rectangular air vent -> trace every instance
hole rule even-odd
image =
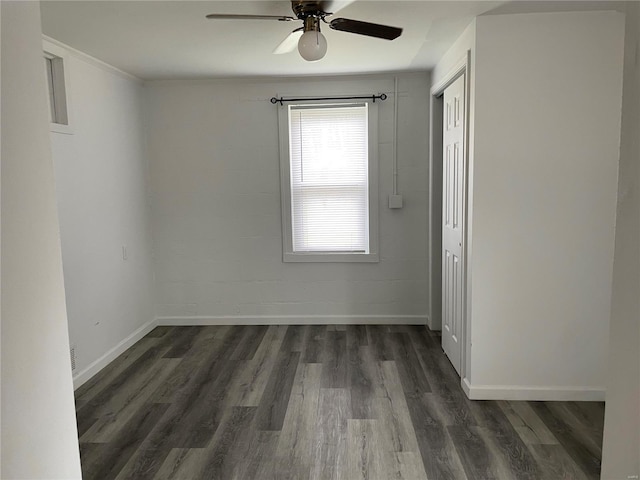
[[[75,372],[76,368],[76,346],[74,345],[73,344],[70,348],[70,352],[71,364],[72,372]]]

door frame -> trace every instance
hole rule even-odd
[[[465,181],[464,185],[463,244],[462,248],[463,256],[462,268],[463,280],[463,293],[460,372],[461,384],[464,386],[470,373],[470,366],[466,363],[470,356],[470,310],[468,306],[470,291],[468,260],[470,252],[469,203],[470,184],[469,180],[470,164],[470,97],[471,51],[468,49],[465,56],[456,63],[441,81],[430,88],[430,125],[429,192],[430,217],[429,228],[429,251],[430,277],[429,302],[430,307],[429,326],[432,330],[441,330],[442,326],[442,173],[443,151],[443,98],[445,89],[461,76],[465,74],[465,88],[464,175]]]

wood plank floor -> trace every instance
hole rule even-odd
[[[75,392],[84,480],[255,479],[263,480],[370,479],[480,479],[599,479],[604,408],[603,403],[553,402],[469,401],[461,390],[459,379],[440,347],[440,335],[418,326],[242,326],[158,327]]]

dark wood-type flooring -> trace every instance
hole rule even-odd
[[[439,334],[418,326],[242,326],[158,327],[75,392],[84,479],[186,479],[257,479],[261,480],[356,479],[480,479],[594,479],[599,478],[604,404],[580,402],[469,401],[463,393],[457,375],[441,349]]]

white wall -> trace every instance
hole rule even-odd
[[[43,69],[39,2],[4,2],[0,4],[2,22],[1,81],[2,158],[1,205],[2,240],[1,255],[2,300],[1,304],[2,462],[1,479],[81,479],[70,362],[66,310],[53,172],[50,147],[47,104]]]
[[[622,75],[623,16],[614,12],[576,12],[478,17],[476,23],[475,108],[473,119],[475,130],[471,200],[472,254],[469,259],[472,276],[470,280],[471,369],[466,380],[472,398],[591,399],[604,398],[612,276]]]
[[[474,18],[454,43],[438,62],[432,72],[432,84],[436,85],[443,81],[456,66],[460,60],[464,58],[470,49],[475,54],[476,32],[476,19]],[[472,64],[472,68],[476,65]]]
[[[146,183],[147,171],[144,150],[144,133],[142,125],[142,83],[99,62],[67,48],[66,67],[69,79],[68,91],[73,122],[71,135],[51,133],[55,169],[70,338],[76,352],[76,387],[86,380],[133,340],[149,329],[154,319],[152,285],[151,235]],[[123,260],[123,246],[127,251],[127,259]]]
[[[603,450],[602,476],[603,480],[632,478],[640,474],[640,299],[640,179],[640,69],[638,58],[640,52],[640,4],[629,1],[626,21],[625,44],[625,60],[619,177],[618,182],[618,198],[610,336],[610,343]]]
[[[387,209],[387,196],[392,192],[393,76],[349,77],[278,80],[225,80],[206,82],[150,82],[147,88],[147,117],[151,177],[157,315],[181,321],[227,321],[218,317],[232,316],[237,321],[318,321],[318,315],[325,321],[426,321],[428,282],[427,276],[428,170],[428,74],[399,75],[399,133],[398,142],[399,192],[404,195],[405,208],[398,210]],[[380,264],[284,264],[282,259],[277,108],[268,101],[274,95],[368,94],[386,92],[390,98],[379,106],[380,220]]]
[[[2,424],[2,384],[1,380],[2,362],[2,357],[1,340],[0,342],[0,429]],[[0,477],[2,470],[2,436],[0,433]],[[1,29],[2,21],[2,10],[0,7],[0,50],[1,52],[2,38],[2,33]],[[1,117],[0,120],[0,152],[2,151],[2,132]],[[2,310],[0,307],[0,334],[2,331]],[[0,196],[1,194],[1,161],[2,155],[0,154]],[[1,74],[2,66],[0,61],[0,92],[2,91],[1,83],[2,85],[1,79],[2,75]],[[0,251],[1,249],[1,224],[0,220]],[[1,300],[1,277],[0,280],[0,302]],[[0,262],[1,265],[1,259]]]

